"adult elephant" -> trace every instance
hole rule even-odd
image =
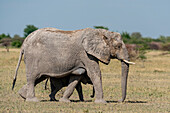
[[[23,53],[26,66],[26,70],[27,84],[23,86],[22,90],[25,90],[27,93],[26,97],[26,101],[37,101],[39,100],[35,97],[34,86],[38,83],[45,79],[49,76],[59,78],[66,76],[80,69],[85,69],[94,86],[95,92],[96,97],[95,102],[100,103],[105,103],[103,96],[102,82],[101,73],[98,61],[100,61],[106,64],[109,64],[111,58],[116,58],[121,61],[122,69],[122,97],[121,101],[124,101],[126,97],[127,81],[128,74],[129,68],[129,58],[127,50],[123,41],[120,34],[115,32],[111,32],[103,29],[94,29],[88,28],[79,30],[71,31],[65,31],[59,30],[55,28],[46,28],[37,30],[32,33],[25,39],[21,49],[20,56],[13,83],[13,89],[14,87],[17,75],[17,70],[19,66]],[[78,82],[80,77],[75,77],[71,83],[70,83],[65,92],[64,95],[69,95],[73,90],[69,90],[76,86]],[[69,101],[65,99],[61,99],[61,101]]]

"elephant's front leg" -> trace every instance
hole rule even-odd
[[[94,86],[96,97],[95,102],[98,103],[106,103],[106,102],[103,98],[103,93],[102,84],[102,80],[101,75],[98,71],[97,73],[93,72],[93,70],[91,69],[87,69],[87,72]]]
[[[71,76],[70,78],[68,88],[67,86],[65,93],[64,91],[63,97],[58,100],[61,102],[70,102],[69,98],[73,93],[74,90],[81,78],[81,76],[75,75],[76,76]]]
[[[87,74],[90,78],[93,84],[95,91],[96,97],[95,102],[98,103],[106,103],[106,102],[103,98],[103,93],[102,84],[102,80],[100,68],[98,62],[92,58],[89,59],[88,57],[84,62],[86,67],[87,73]]]

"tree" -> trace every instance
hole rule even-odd
[[[3,40],[2,38],[0,42],[2,43],[2,47],[3,45],[6,49],[8,53],[9,51],[9,47],[11,42],[11,38],[3,38]]]
[[[24,30],[24,37],[26,38],[29,34],[38,29],[38,28],[33,25],[25,25],[27,26]]]
[[[6,37],[6,35],[4,33],[0,35],[0,40]]]
[[[14,47],[18,47],[17,48],[21,47],[22,44],[24,40],[25,39],[21,37],[18,35],[16,33],[12,39],[12,43],[10,44]]]
[[[19,35],[15,34],[13,38],[14,39],[20,39],[21,37]]]
[[[100,26],[94,26],[95,29],[104,29],[109,30],[109,28],[108,27]]]
[[[129,43],[129,42],[131,38],[128,32],[122,32],[121,35],[123,39],[124,43]]]
[[[21,41],[17,40],[14,41],[10,44],[14,47],[18,47],[17,48],[21,47],[22,43]]]
[[[4,38],[11,38],[11,37],[8,33],[7,35],[3,33],[0,35],[0,40]]]
[[[142,36],[140,32],[133,32],[131,35],[132,38],[141,38]]]

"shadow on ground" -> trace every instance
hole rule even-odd
[[[147,101],[126,101],[124,102],[123,103],[147,103]],[[107,101],[107,103],[122,103],[122,102],[116,101]]]
[[[92,102],[92,100],[86,100],[82,101],[78,100],[69,100],[72,102]],[[54,101],[46,100],[42,100],[39,102],[59,102],[59,100]]]
[[[147,101],[126,101],[124,102],[123,103],[147,103]],[[94,102],[91,100],[86,100],[82,101],[78,100],[69,100],[72,102]],[[59,102],[59,100],[54,101],[46,100],[42,100],[39,102]],[[108,103],[122,103],[122,102],[116,101],[105,101]]]
[[[92,102],[92,100],[86,100],[82,101],[78,100],[71,100],[71,102]]]
[[[46,100],[42,100],[39,102],[59,102],[59,100],[54,101]]]

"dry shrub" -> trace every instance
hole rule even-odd
[[[150,49],[155,50],[161,50],[162,46],[162,43],[160,42],[151,42],[149,45]]]
[[[161,49],[165,51],[170,51],[170,43],[166,43],[168,44],[162,44],[162,48]]]
[[[11,38],[4,38],[0,40],[0,44],[1,42],[3,47],[4,46],[6,49],[8,53],[9,51],[9,47],[11,43],[12,39],[11,41]]]
[[[137,51],[137,45],[135,44],[126,44],[126,45],[130,59],[131,60],[135,60],[137,57],[138,52]]]

